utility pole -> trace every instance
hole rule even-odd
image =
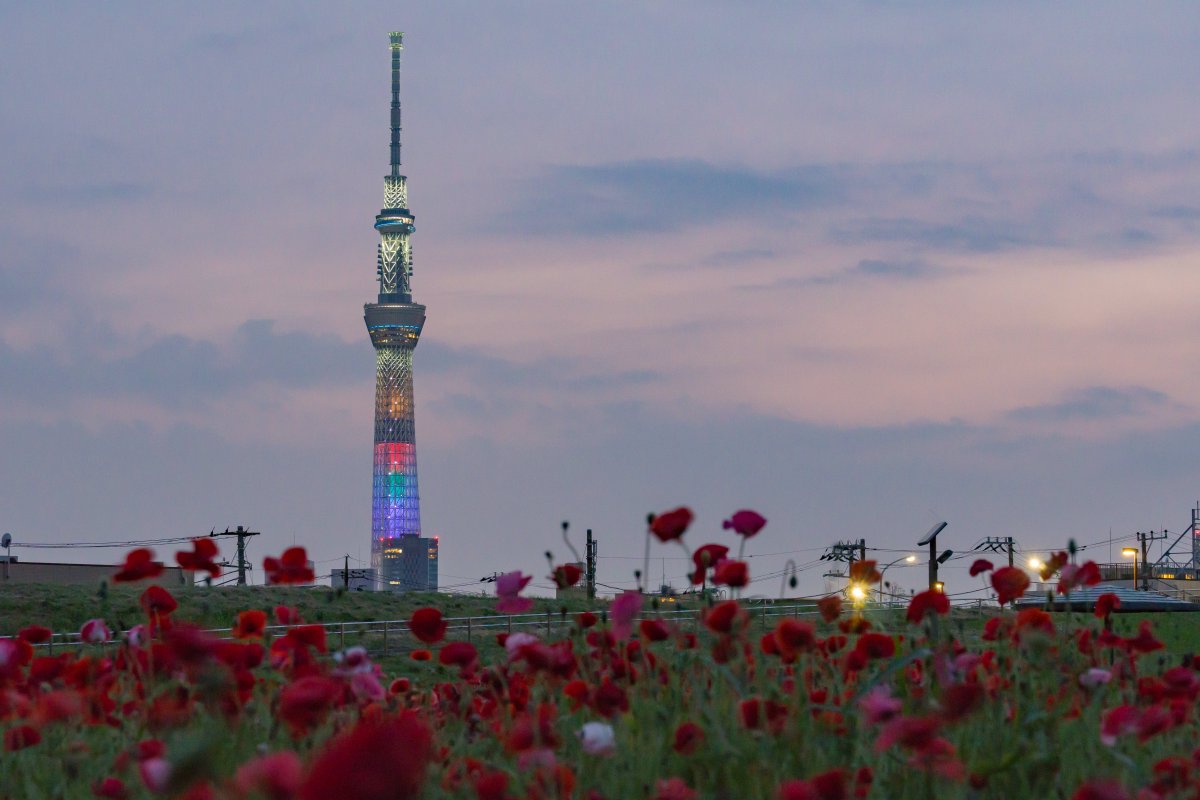
[[[585,579],[586,595],[589,601],[595,600],[596,580],[596,571],[597,543],[594,539],[592,529],[587,529],[586,536],[585,567]]]
[[[245,550],[245,540],[247,537],[260,535],[261,532],[249,531],[239,524],[235,531],[231,531],[227,528],[223,534],[210,533],[210,537],[221,536],[228,536],[232,535],[237,537],[237,550],[238,578],[237,585],[242,586],[247,584],[247,572],[250,566],[246,559]]]
[[[1140,544],[1142,567],[1142,591],[1149,591],[1149,573],[1148,550],[1150,542],[1167,538],[1168,532],[1164,529],[1160,534],[1152,530],[1145,532],[1137,532],[1136,537]]]
[[[1010,567],[1014,566],[1014,541],[1012,536],[1006,537],[988,537],[976,545],[974,550],[978,551],[1007,552],[1008,566]]]
[[[345,554],[344,559],[343,584],[344,589],[348,590],[349,585],[348,562],[348,554]]]

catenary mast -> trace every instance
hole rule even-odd
[[[431,590],[437,588],[437,538],[422,538],[419,501],[414,416],[412,357],[425,321],[425,306],[413,302],[411,288],[413,262],[410,238],[415,229],[413,214],[409,211],[406,178],[401,172],[400,58],[403,45],[403,33],[390,33],[391,62],[390,172],[384,179],[384,207],[376,217],[375,228],[381,234],[377,252],[378,302],[364,305],[365,322],[376,352],[377,380],[375,406],[372,505],[372,568],[379,587],[394,590]]]

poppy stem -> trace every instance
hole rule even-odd
[[[562,521],[562,537],[566,545],[569,549],[575,559],[575,563],[582,563],[583,561],[570,541],[568,537],[569,521]],[[551,566],[553,569],[553,564]]]
[[[647,583],[648,581],[648,575],[651,540],[651,534],[649,528],[646,534],[646,538],[644,556],[644,568],[641,575],[647,576]],[[642,589],[641,580],[639,579],[638,585],[639,591],[643,591]]]

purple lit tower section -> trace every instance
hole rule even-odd
[[[378,302],[364,305],[365,322],[377,355],[372,506],[372,567],[380,588],[395,591],[429,591],[437,589],[438,541],[422,537],[418,487],[413,394],[413,354],[425,321],[425,306],[413,302],[411,293],[412,253],[410,238],[415,229],[414,217],[408,208],[406,177],[401,174],[401,150],[400,61],[403,33],[390,33],[392,64],[391,132],[390,174],[385,177],[384,207],[376,217],[375,227],[380,235],[377,262],[379,287]]]

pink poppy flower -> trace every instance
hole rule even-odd
[[[738,534],[748,539],[760,532],[767,522],[765,518],[753,510],[739,510],[732,515],[730,519],[723,521],[723,529],[732,529]]]
[[[534,602],[530,599],[519,597],[519,594],[531,580],[533,576],[524,576],[519,570],[499,575],[496,580],[496,590],[499,601],[496,607],[499,612],[511,614],[522,613],[532,607]]]
[[[613,636],[620,640],[626,639],[632,634],[633,620],[640,611],[643,604],[643,595],[637,591],[626,591],[616,597],[611,605],[610,612]]]

